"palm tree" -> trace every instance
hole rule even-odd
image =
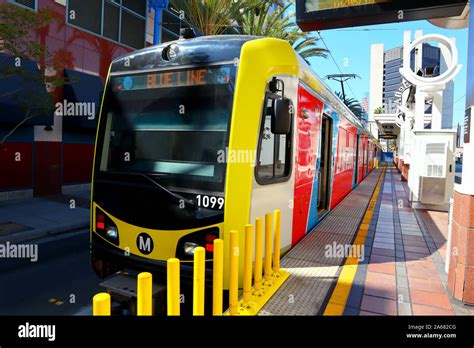
[[[320,57],[327,57],[328,50],[316,46],[319,40],[310,34],[302,32],[294,22],[295,12],[288,13],[290,8],[293,4],[289,2],[285,5],[281,5],[281,1],[271,0],[262,0],[242,11],[236,16],[237,28],[239,33],[248,35],[263,36],[278,38],[288,41],[299,54],[304,58],[319,56]]]
[[[342,93],[340,92],[335,92],[336,96],[344,102],[344,103],[352,112],[358,119],[362,119],[363,114],[363,110],[362,107],[358,101],[354,98],[350,98],[344,97]]]
[[[170,0],[170,6],[177,11],[184,11],[186,18],[185,18],[188,23],[197,30],[204,35],[219,35],[227,31],[231,24],[232,18],[232,14],[235,10],[235,6],[234,1],[230,0]]]
[[[375,114],[381,114],[385,113],[385,111],[383,107],[377,107],[374,111]]]
[[[277,0],[242,0],[238,1],[228,0],[171,0],[171,7],[177,10],[184,10],[187,22],[197,30],[205,35],[237,34],[272,37],[287,40],[304,59],[315,56],[326,57],[328,51],[317,46],[318,40],[317,38],[301,31],[294,22],[295,12],[289,13],[292,2],[283,5]]]

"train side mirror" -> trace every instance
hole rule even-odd
[[[293,112],[293,106],[289,98],[284,97],[281,99],[275,99],[274,102],[272,115],[271,122],[271,132],[274,134],[289,134],[291,129],[291,124]]]

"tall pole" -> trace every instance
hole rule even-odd
[[[161,32],[162,18],[163,10],[161,9],[155,9],[154,28],[154,37],[153,44],[156,45],[160,43],[161,41]]]
[[[342,80],[340,80],[341,86],[343,97],[344,104],[346,102],[346,98],[344,86],[344,81]]]
[[[149,10],[153,9],[155,11],[154,26],[154,34],[153,45],[156,45],[161,43],[161,32],[162,24],[163,10],[167,9],[169,5],[169,0],[148,0],[148,6]]]
[[[334,80],[338,82],[340,82],[341,86],[342,95],[343,97],[343,101],[346,102],[346,96],[345,92],[344,83],[349,80],[352,79],[360,78],[358,75],[354,74],[334,74],[330,75],[328,75],[324,78],[331,80]]]

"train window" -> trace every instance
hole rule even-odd
[[[273,134],[271,131],[271,111],[275,100],[277,96],[271,94],[267,94],[263,115],[261,129],[259,137],[258,156],[256,170],[256,178],[258,183],[263,184],[269,184],[288,180],[290,174],[291,162],[291,136],[283,134]]]

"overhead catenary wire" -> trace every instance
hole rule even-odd
[[[336,66],[340,74],[344,74],[343,73],[337,62],[334,57],[331,51],[326,43],[324,39],[321,35],[320,31],[317,31],[318,34],[321,41],[325,47],[332,60]],[[357,98],[350,85],[347,81],[346,84],[348,86],[351,93],[353,97],[357,100]]]

